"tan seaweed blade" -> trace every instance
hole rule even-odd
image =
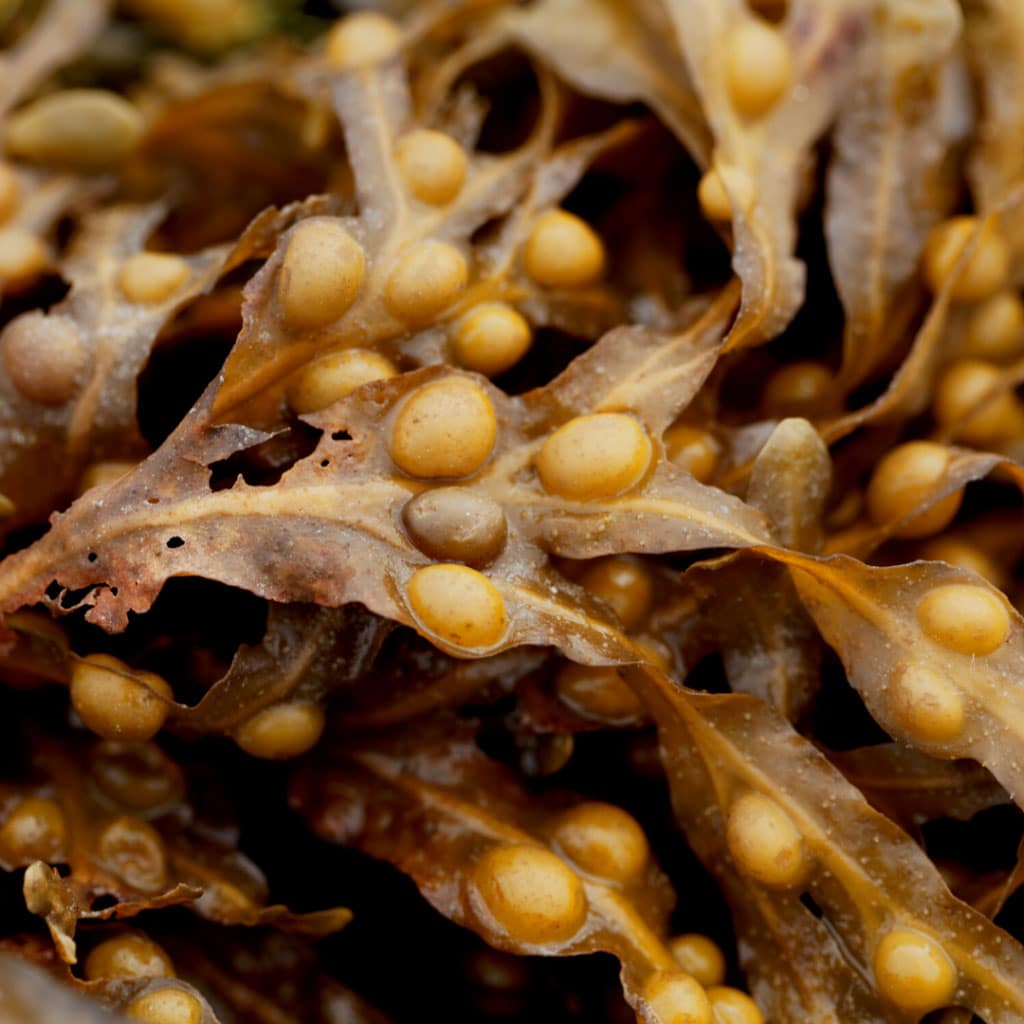
[[[828,758],[866,797],[873,806],[911,834],[925,822],[941,818],[969,821],[978,812],[1010,802],[1006,792],[983,767],[972,761],[963,760],[947,761],[939,760],[897,743],[888,743],[842,751],[829,751]]]
[[[298,604],[270,605],[265,633],[259,644],[240,646],[227,673],[213,684],[194,707],[175,706],[169,719],[178,731],[189,734],[228,733],[260,711],[285,700],[321,701],[331,689],[345,687],[368,671],[392,625],[355,607],[328,608]]]
[[[767,337],[791,315],[800,299],[803,273],[793,261],[793,209],[809,148],[838,109],[837,154],[829,173],[827,227],[834,271],[851,321],[847,329],[845,379],[857,382],[873,367],[889,337],[881,332],[888,302],[915,271],[925,234],[952,202],[950,149],[964,134],[966,117],[950,115],[960,101],[954,93],[959,86],[946,72],[953,63],[953,44],[961,22],[957,7],[947,0],[923,10],[894,0],[876,6],[864,3],[808,4],[788,17],[782,31],[797,48],[798,79],[790,95],[764,117],[747,120],[732,111],[723,81],[730,30],[750,19],[740,4],[679,8],[678,41],[665,45],[676,6],[654,0],[625,8],[614,0],[581,5],[575,0],[550,0],[526,9],[502,10],[493,23],[498,42],[509,35],[585,93],[620,100],[642,98],[682,140],[702,168],[721,162],[728,168],[723,181],[736,210],[735,266],[745,282],[744,311],[733,342],[740,343],[747,329]],[[484,31],[441,65],[429,87],[433,93],[498,44]],[[753,182],[757,207],[745,210],[739,202],[744,182]],[[1013,95],[991,78],[990,92],[998,95],[1003,118]],[[691,78],[698,83],[707,110],[694,116]],[[705,114],[716,137],[712,153]],[[1000,21],[988,11],[976,20]],[[685,50],[690,69],[679,66]],[[790,172],[780,174],[780,159]]]
[[[402,176],[395,156],[400,140],[417,126],[413,120],[404,69],[395,63],[384,63],[317,82],[317,88],[327,88],[344,132],[355,185],[356,212],[332,222],[353,237],[365,259],[365,278],[351,304],[335,321],[297,332],[282,315],[276,295],[291,237],[282,237],[273,256],[246,287],[242,331],[229,357],[214,411],[222,422],[246,414],[249,423],[265,395],[280,392],[283,380],[313,358],[356,345],[419,365],[454,361],[447,333],[453,323],[480,303],[499,301],[523,307],[532,323],[568,324],[587,337],[618,323],[622,311],[608,288],[541,289],[523,273],[517,258],[535,216],[556,205],[601,153],[630,136],[629,123],[552,148],[561,106],[553,78],[542,72],[541,112],[528,140],[506,155],[469,153],[465,182],[451,202],[433,207],[416,200]],[[423,323],[410,324],[395,314],[386,299],[388,283],[401,258],[421,243],[453,245],[467,261],[469,280],[466,288],[443,310]],[[506,218],[497,238],[474,253],[471,236],[486,222]]]
[[[834,116],[853,71],[858,44],[869,25],[870,4],[862,0],[802,0],[788,5],[787,16],[780,29],[792,55],[792,82],[772,108],[759,116],[743,116],[733,104],[728,78],[729,52],[735,32],[752,19],[746,5],[738,0],[701,0],[695,3],[664,0],[714,138],[713,164],[722,179],[733,209],[733,267],[744,283],[743,306],[728,343],[733,347],[769,340],[784,328],[804,300],[805,267],[794,258],[797,207],[803,175],[812,159],[813,147]],[[753,198],[744,205],[744,191]]]
[[[903,742],[939,758],[971,758],[980,762],[1003,784],[1019,805],[1024,799],[1024,695],[1019,684],[1024,666],[1024,622],[1002,593],[977,574],[939,562],[920,562],[892,567],[872,567],[842,555],[816,561],[777,550],[770,555],[789,565],[798,591],[827,642],[838,652],[851,682],[881,725]],[[965,654],[927,634],[916,611],[925,596],[949,585],[960,585],[985,596],[1006,620],[1006,639],[988,653]],[[908,671],[933,673],[963,715],[960,727],[939,738],[907,722],[899,688]]]
[[[803,607],[784,566],[767,562],[757,565],[735,561],[730,564],[710,563],[706,572],[695,567],[688,575],[701,599],[704,627],[710,632],[721,655],[731,689],[762,698],[795,721],[820,686],[821,644],[815,627]],[[778,424],[755,458],[746,501],[767,515],[781,544],[815,554],[822,544],[823,514],[832,479],[831,459],[817,432],[805,419],[789,418]]]
[[[956,286],[987,231],[999,230],[1012,239],[1015,222],[1024,208],[1024,183],[1018,183],[1004,196],[998,206],[991,209],[981,218],[971,239],[963,248],[914,337],[910,350],[892,377],[885,391],[869,404],[851,412],[846,413],[817,425],[822,436],[830,446],[860,427],[909,419],[926,409],[931,399],[936,375],[949,347],[948,325]]]
[[[730,906],[737,935],[737,948],[750,990],[768,1020],[812,1020],[824,1024],[874,1024],[885,1020],[869,980],[847,960],[828,927],[791,893],[774,891],[747,882],[729,858],[725,838],[725,804],[729,792],[715,773],[707,723],[692,731],[679,711],[665,713],[659,697],[651,695],[649,684],[634,684],[658,718],[662,754],[677,818],[694,850],[715,877]],[[708,749],[699,744],[703,737]]]
[[[955,308],[953,293],[957,282],[975,254],[985,232],[997,228],[1007,234],[1024,207],[1024,186],[1018,185],[1011,190],[996,208],[980,219],[975,233],[963,249],[915,334],[909,350],[882,393],[867,405],[816,423],[818,431],[827,444],[833,445],[860,428],[902,422],[922,413],[930,403],[936,376],[951,347],[950,331],[951,311]],[[752,463],[748,460],[728,470],[716,481],[722,486],[731,486],[748,475]],[[893,310],[891,319],[895,321],[913,311],[913,305],[908,303]]]
[[[720,174],[733,208],[734,268],[744,282],[743,310],[730,339],[731,347],[769,339],[784,327],[803,300],[804,267],[794,259],[796,207],[814,144],[836,112],[853,72],[859,42],[870,29],[870,4],[860,0],[814,0],[792,6],[782,30],[793,51],[794,81],[775,107],[762,116],[749,118],[737,113],[730,99],[725,72],[732,31],[752,19],[745,5],[735,0],[683,4],[670,0],[646,0],[638,4],[551,0],[527,9],[503,11],[493,20],[497,31],[523,45],[584,93],[621,101],[642,99],[657,113],[705,169],[712,165]],[[438,73],[444,83],[495,44],[475,40],[450,58],[455,68],[443,67]]]
[[[622,104],[638,101],[646,103],[696,158],[701,167],[707,164],[711,145],[708,128],[660,0],[543,0],[528,7],[498,5],[490,21],[473,33],[468,42],[423,73],[418,84],[428,106],[438,105],[439,98],[448,94],[461,74],[470,66],[512,43],[523,46],[538,60],[583,93]]]
[[[915,334],[909,350],[882,393],[867,405],[823,420],[814,424],[828,445],[833,445],[857,430],[865,427],[902,422],[922,413],[930,403],[936,376],[951,347],[950,326],[951,310],[955,308],[953,293],[956,284],[975,253],[984,233],[997,227],[1005,233],[1024,208],[1024,186],[1016,186],[997,207],[981,219],[973,236],[963,249]],[[751,460],[728,469],[717,482],[722,486],[731,486],[751,472]],[[891,319],[898,320],[914,308],[909,303],[893,311]],[[854,536],[858,541],[862,535],[859,529]]]
[[[40,796],[55,803],[63,831],[51,863],[68,865],[64,875],[16,847],[0,855],[0,866],[9,871],[25,866],[24,893],[28,909],[46,919],[59,956],[67,963],[76,963],[75,929],[78,921],[131,917],[147,910],[188,903],[202,916],[222,924],[263,925],[320,935],[342,928],[352,915],[342,907],[305,914],[294,914],[281,905],[267,905],[268,887],[260,869],[237,849],[237,830],[222,823],[219,829],[196,827],[180,768],[153,744],[97,743],[87,749],[62,736],[64,743],[50,737],[35,741],[33,767],[42,784],[33,788],[0,784],[0,799],[15,809],[23,798]],[[144,795],[156,794],[154,805],[140,808],[138,793],[124,793],[103,780],[126,777],[126,770],[135,770],[135,783],[142,781]],[[112,905],[95,909],[98,897],[113,897]]]
[[[9,373],[0,374],[0,490],[14,500],[16,512],[9,525],[37,521],[67,497],[88,461],[138,457],[147,450],[136,423],[137,381],[159,332],[185,304],[211,288],[222,274],[266,250],[268,235],[286,228],[298,209],[319,208],[318,200],[279,211],[270,209],[256,219],[233,247],[217,246],[183,258],[185,277],[179,286],[155,302],[130,302],[121,288],[121,273],[132,258],[142,252],[149,235],[167,211],[163,204],[117,205],[86,215],[61,268],[72,286],[67,297],[44,314],[34,312],[15,319],[4,332],[6,341],[27,322],[42,336],[48,331],[69,332],[81,369],[66,400],[55,404],[37,402],[19,391]],[[42,461],[51,467],[47,474],[35,471]]]
[[[968,484],[985,478],[991,475],[1007,479],[1018,487],[1024,488],[1024,470],[1019,464],[996,454],[949,446],[947,461],[941,474],[913,508],[899,518],[876,524],[869,522],[859,523],[842,532],[830,536],[825,549],[827,553],[843,554],[865,560],[882,544],[897,534],[900,528]]]
[[[658,718],[663,754],[676,814],[698,853],[713,871],[735,878],[740,866],[733,863],[723,836],[729,807],[744,793],[760,793],[781,808],[798,831],[808,864],[806,878],[785,889],[771,889],[746,876],[741,887],[729,886],[744,913],[756,907],[759,913],[751,927],[770,931],[741,948],[755,994],[771,1019],[809,1019],[840,1022],[907,1021],[918,1018],[878,999],[872,965],[879,940],[892,928],[908,928],[936,941],[956,967],[958,978],[950,1005],[967,1007],[992,1024],[1012,1024],[1024,1016],[1024,950],[1007,934],[951,894],[936,868],[917,844],[867,802],[820,753],[761,701],[742,695],[707,695],[685,690],[648,669],[629,668],[630,680]],[[806,891],[825,915],[819,921],[800,900]],[[785,971],[788,984],[779,985],[778,972]]]
[[[585,501],[560,499],[544,491],[532,463],[547,436],[571,416],[601,410],[633,411],[655,439],[711,371],[734,299],[730,289],[689,329],[668,337],[635,327],[614,331],[546,388],[512,399],[482,380],[440,366],[369,385],[309,421],[326,431],[317,448],[272,486],[251,486],[240,480],[227,490],[211,491],[207,467],[265,436],[242,427],[209,427],[206,420],[212,389],[168,442],[135,471],[100,492],[84,495],[37,544],[9,558],[0,571],[0,606],[9,611],[43,599],[59,609],[58,591],[87,589],[88,619],[113,630],[124,628],[129,611],[145,611],[168,577],[198,575],[242,587],[275,601],[307,601],[331,606],[358,600],[380,615],[415,626],[448,651],[476,656],[519,644],[554,644],[579,661],[633,661],[639,656],[598,603],[548,565],[549,553],[579,558],[624,551],[647,552],[747,546],[767,541],[764,517],[725,493],[702,485],[658,456],[643,481],[622,495]],[[509,627],[500,642],[486,649],[455,646],[417,622],[403,594],[414,571],[432,561],[412,545],[400,523],[404,503],[431,485],[398,473],[386,447],[395,407],[412,392],[436,382],[473,380],[495,408],[499,430],[493,454],[477,475],[458,482],[499,508],[509,523],[509,540],[487,574],[504,599]]]
[[[679,970],[665,941],[668,913],[676,898],[664,874],[650,859],[628,878],[613,879],[584,870],[559,850],[553,835],[558,810],[573,806],[567,799],[542,801],[527,793],[514,774],[482,753],[476,745],[472,726],[441,719],[401,733],[375,736],[370,747],[349,740],[335,761],[307,766],[293,781],[292,801],[319,835],[332,841],[347,843],[394,864],[414,880],[423,895],[440,913],[477,932],[491,944],[514,953],[559,956],[604,951],[620,959],[626,996],[635,1004],[639,987],[652,972]],[[516,930],[514,918],[506,923],[493,918],[474,900],[478,863],[494,848],[554,849],[582,886],[586,908],[574,927],[544,940]]]
[[[207,734],[228,734],[263,709],[285,701],[318,702],[334,689],[345,688],[365,676],[393,625],[356,606],[332,608],[299,604],[271,604],[265,632],[259,644],[243,644],[236,653],[226,674],[213,683],[194,707],[169,701],[169,720],[176,732],[191,737]],[[44,616],[32,612],[8,616],[4,626],[10,633],[0,657],[0,679],[69,684],[77,657],[71,652],[59,626]],[[122,672],[131,676],[127,665]]]
[[[765,700],[795,722],[821,686],[822,645],[813,622],[804,610],[784,568],[773,564],[736,561],[725,564],[714,563],[706,570],[694,566],[688,574],[700,598],[703,628],[708,632],[721,656],[730,688]]]
[[[548,649],[526,647],[512,648],[499,654],[479,659],[454,658],[430,645],[407,657],[394,651],[375,661],[363,678],[355,681],[348,694],[332,707],[332,723],[342,732],[362,732],[399,727],[409,721],[445,710],[455,710],[474,700],[487,701],[491,694],[511,692],[520,683],[535,676],[553,657]],[[574,717],[573,726],[580,723]]]
[[[218,1019],[205,999],[190,985],[179,980],[142,978],[108,981],[86,986],[73,979],[58,978],[50,971],[14,953],[2,952],[0,957],[0,1020],[5,1024],[51,1024],[54,1020],[73,1021],[77,1024],[107,1024],[128,1018],[111,1016],[110,1010],[121,1008],[136,996],[168,986],[184,991],[194,998],[201,1011],[194,1024],[218,1024]],[[77,993],[68,981],[86,990]]]
[[[834,136],[835,154],[828,170],[825,224],[830,263],[846,315],[842,380],[850,387],[865,379],[887,356],[894,343],[889,320],[892,304],[915,275],[928,231],[949,212],[956,198],[956,163],[950,153],[968,129],[968,119],[957,91],[962,88],[959,78],[951,75],[961,19],[957,4],[947,0],[920,7],[889,0],[880,6],[856,59],[856,76],[841,105]]]

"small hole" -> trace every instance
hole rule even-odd
[[[230,489],[241,481],[251,487],[263,487],[276,485],[285,473],[315,452],[323,433],[304,424],[299,423],[263,442],[236,452],[225,459],[208,464],[211,472],[209,487],[213,491]]]
[[[172,549],[179,548],[185,544],[185,540],[178,536],[173,536],[167,540],[166,547]]]
[[[74,590],[67,590],[61,591],[60,596],[59,605],[62,609],[69,610],[73,609],[83,602],[93,590],[92,585]]]
[[[823,916],[823,911],[810,894],[804,892],[800,897],[801,902],[816,918],[821,919]]]
[[[320,464],[322,468],[327,468],[330,464],[330,460],[328,459],[323,459]]]
[[[350,434],[346,431],[342,430],[331,433],[332,440],[339,441],[348,441],[352,439]]]
[[[45,596],[52,601],[58,599],[63,592],[63,587],[54,579],[47,587],[45,591]]]
[[[90,563],[95,563],[98,558],[98,554],[95,552],[89,552],[87,558]]]

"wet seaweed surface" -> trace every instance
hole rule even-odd
[[[1015,0],[436,0],[369,4],[259,0],[0,0],[0,1022],[138,1020],[166,1024],[458,1021],[684,1024],[1016,1024],[1024,1019],[1024,576],[1024,300],[1024,8]]]

